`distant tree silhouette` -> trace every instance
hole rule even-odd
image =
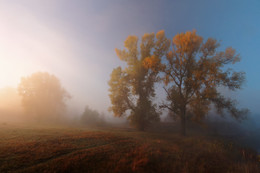
[[[81,122],[84,124],[92,126],[104,125],[105,122],[104,117],[104,116],[97,111],[90,108],[88,107],[90,106],[86,106],[84,111],[82,115],[81,116]]]
[[[109,82],[110,90],[110,98],[112,105],[110,109],[114,114],[115,116],[119,117],[127,115],[131,123],[139,129],[142,130],[151,122],[159,120],[159,116],[156,110],[156,105],[151,101],[155,95],[154,87],[154,83],[158,81],[158,76],[161,58],[169,48],[170,42],[165,36],[164,31],[159,31],[156,35],[156,37],[154,33],[148,34],[144,34],[141,41],[140,48],[138,42],[138,36],[128,36],[124,43],[124,47],[127,49],[121,50],[115,49],[118,57],[123,61],[125,61],[127,64],[125,68],[119,67],[115,68],[112,72],[111,77]]]
[[[218,91],[219,87],[224,87],[234,91],[240,89],[245,78],[244,76],[244,72],[236,72],[231,69],[230,65],[234,64],[240,60],[240,57],[233,48],[229,47],[224,50],[226,51],[218,51],[217,49],[220,45],[215,39],[210,38],[204,43],[202,37],[196,34],[195,30],[191,32],[177,34],[173,39],[172,44],[172,48],[166,55],[166,59],[162,64],[163,79],[165,84],[164,89],[167,95],[167,102],[164,102],[160,107],[169,109],[172,116],[180,118],[181,122],[182,132],[184,136],[186,133],[186,126],[187,114],[192,115],[192,119],[197,121],[204,117],[209,111],[212,105],[214,105],[220,115],[226,112],[231,114],[231,116],[237,119],[242,119],[246,117],[247,109],[239,110],[236,106],[236,101],[225,97]]]
[[[65,89],[61,86],[60,82],[57,77],[46,72],[39,72],[33,74],[30,76],[21,78],[21,81],[18,87],[18,92],[22,97],[22,105],[26,113],[32,117],[40,121],[54,121],[58,119],[64,111],[65,105],[65,99],[70,98],[70,96]]]

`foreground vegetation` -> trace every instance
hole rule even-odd
[[[130,128],[119,128],[93,129],[69,127],[60,127],[18,126],[1,124],[0,137],[0,172],[98,172],[212,172],[260,172],[260,162],[256,152],[250,149],[237,146],[233,142],[211,136],[192,134],[186,137],[182,137],[177,133],[162,131],[158,132],[139,132]]]

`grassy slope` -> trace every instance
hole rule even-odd
[[[103,129],[69,128],[58,127],[54,128],[38,127],[24,127],[0,125],[0,172],[100,172],[196,172],[260,172],[260,166],[256,152],[236,146],[233,143],[212,137],[193,134],[184,138],[175,133],[157,132],[137,132],[134,130],[125,128]]]

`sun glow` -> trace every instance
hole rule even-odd
[[[0,87],[3,87],[7,85],[16,86],[20,80],[21,76],[27,75],[36,71],[48,71],[56,69],[55,66],[62,63],[62,67],[66,66],[67,57],[68,53],[68,47],[67,42],[58,31],[57,33],[55,29],[50,27],[44,23],[40,22],[37,18],[19,6],[12,6],[12,8],[6,8],[2,9],[0,6],[0,20],[1,24],[0,33]],[[21,16],[18,19],[17,16]]]
[[[60,26],[48,21],[43,16],[37,15],[36,11],[30,10],[24,6],[9,2],[1,6],[0,4],[0,21],[1,25],[0,30],[0,89],[9,86],[16,88],[20,82],[21,77],[28,76],[36,72],[47,72],[53,74],[58,77],[63,85],[73,97],[72,100],[78,103],[76,105],[82,109],[88,104],[96,108],[100,107],[100,101],[93,101],[92,97],[102,97],[106,94],[106,90],[102,89],[103,83],[103,79],[101,75],[102,68],[100,68],[100,62],[97,63],[96,57],[103,57],[105,53],[99,50],[97,52],[94,47],[88,41],[79,44],[84,44],[84,53],[78,50],[78,40],[76,41],[67,33]],[[103,106],[105,111],[107,106],[108,105]],[[92,91],[99,89],[96,93]],[[84,78],[79,78],[83,75],[84,73]]]

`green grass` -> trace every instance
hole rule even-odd
[[[156,132],[140,132],[127,128],[116,128],[96,129],[65,127],[54,127],[20,126],[0,125],[0,172],[24,172],[28,173],[33,172],[125,172],[200,172],[260,172],[260,160],[255,151],[246,148],[240,147],[231,142],[226,140],[208,136],[195,134],[185,137],[178,135],[178,133]]]

